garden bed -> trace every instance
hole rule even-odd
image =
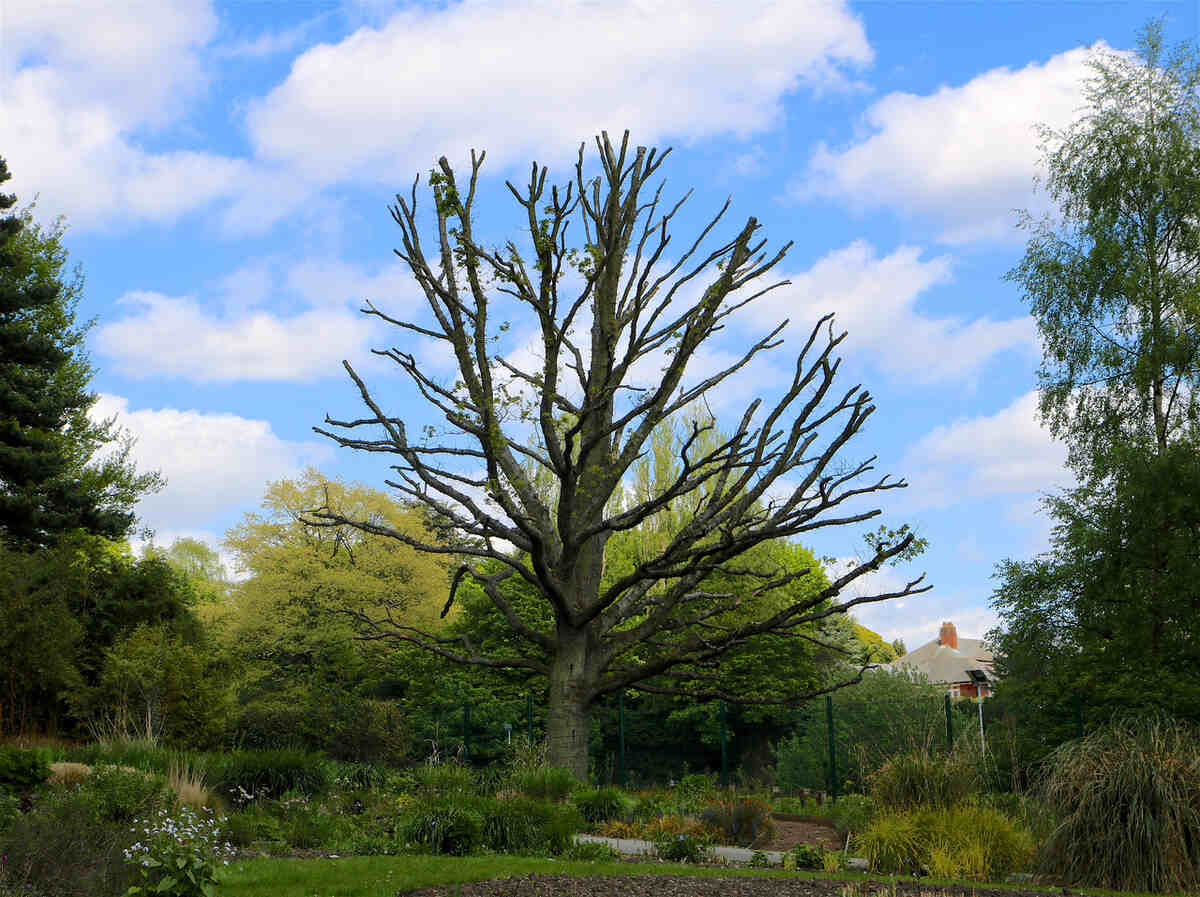
[[[729,876],[700,878],[692,876],[654,875],[580,877],[543,874],[439,886],[404,892],[405,897],[871,897],[961,897],[968,894],[973,897],[1061,897],[1065,889],[1029,890],[1025,891],[971,886],[936,886],[913,882],[853,882],[825,879]]]

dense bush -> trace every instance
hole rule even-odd
[[[938,752],[931,756],[928,751],[917,749],[890,758],[875,772],[868,777],[871,796],[882,805],[894,809],[908,809],[918,807],[948,808],[958,805],[981,790],[981,783],[976,762],[970,751],[963,748],[947,754]]]
[[[952,808],[928,808],[880,813],[856,840],[863,851],[873,872],[894,874],[924,873],[947,878],[967,878],[979,880],[996,880],[1009,872],[1024,869],[1033,859],[1033,842],[1031,834],[995,809],[981,806],[959,806]]]
[[[698,863],[703,860],[706,854],[706,848],[700,840],[688,834],[677,834],[659,839],[655,845],[660,859],[671,862]]]
[[[581,788],[582,784],[568,769],[546,766],[538,768],[515,770],[510,777],[510,786],[530,798],[541,800],[563,801],[575,790]]]
[[[1061,821],[1045,843],[1038,862],[1041,872],[1069,882],[1122,890],[1186,892],[1200,890],[1200,727],[1162,718],[1146,720],[1120,719],[1104,729],[1062,746],[1051,755],[1042,791],[1050,808]]]
[[[97,765],[80,785],[75,793],[78,799],[89,807],[97,821],[124,824],[168,806],[173,802],[173,797],[168,790],[165,778],[159,775],[116,766]]]
[[[329,765],[321,755],[297,749],[275,749],[254,751],[235,751],[210,763],[207,771],[213,785],[220,788],[237,804],[251,798],[262,797],[276,798],[293,791],[308,795],[322,794],[328,789],[331,779]]]
[[[792,849],[791,854],[793,856],[796,868],[810,870],[822,870],[823,858],[823,851],[817,846],[803,842],[798,844]]]
[[[236,846],[245,847],[257,841],[273,841],[282,839],[282,824],[277,817],[268,813],[260,807],[253,806],[243,811],[230,814],[226,821],[224,830],[227,838]]]
[[[768,840],[774,830],[770,814],[770,807],[764,802],[756,799],[733,798],[717,801],[700,810],[699,817],[704,824],[722,830],[730,843],[740,846],[748,846],[756,842]]]
[[[572,796],[572,800],[585,821],[591,825],[622,817],[633,808],[633,801],[628,798],[619,787],[611,786],[597,789],[577,792]]]
[[[42,752],[32,749],[24,749],[4,746],[0,751],[0,787],[19,792],[27,791],[45,782],[50,776],[49,765]]]
[[[832,802],[825,804],[823,808],[823,815],[833,822],[838,831],[844,834],[863,831],[877,812],[875,803],[869,796],[858,794],[848,794]]]
[[[475,792],[475,784],[472,771],[469,767],[452,762],[425,763],[413,768],[412,773],[416,789],[421,793],[431,796],[461,794],[471,794]]]
[[[0,836],[12,825],[20,814],[20,800],[15,796],[0,788]]]
[[[583,819],[574,807],[527,799],[498,800],[484,800],[480,808],[484,818],[482,833],[484,846],[499,853],[516,854],[536,852],[540,854],[561,855],[571,845],[574,834],[582,827]]]
[[[442,799],[420,801],[407,808],[396,827],[396,835],[401,841],[435,854],[468,855],[482,844],[484,816],[471,802]]]
[[[0,891],[37,894],[41,897],[115,897],[124,893],[130,883],[132,869],[126,864],[122,851],[133,841],[127,824],[98,821],[94,805],[84,794],[62,792],[49,794],[33,811],[18,816],[7,830],[0,833],[0,854],[8,858],[0,867]]]

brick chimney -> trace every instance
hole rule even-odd
[[[942,622],[939,637],[939,643],[947,646],[953,649],[957,650],[958,646],[957,632],[955,626],[952,622]]]

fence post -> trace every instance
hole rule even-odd
[[[622,787],[626,786],[625,726],[623,691],[618,693],[618,718],[619,728],[618,735],[619,739],[618,764],[618,784]]]
[[[953,752],[953,730],[951,712],[951,704],[950,695],[947,693],[944,697],[944,706],[946,729],[947,747],[948,753]]]
[[[532,695],[527,693],[527,731],[529,746],[532,750],[533,742],[532,706]]]
[[[723,700],[720,704],[720,735],[721,757],[721,776],[720,781],[722,786],[728,786],[727,754],[726,737],[726,705]]]
[[[838,793],[834,726],[832,695],[826,695],[826,713],[829,759],[829,777],[830,791],[833,802],[837,801]]]

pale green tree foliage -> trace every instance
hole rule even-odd
[[[317,742],[328,739],[333,752],[350,756],[386,747],[363,745],[362,738],[382,739],[389,708],[374,700],[370,685],[387,665],[371,641],[382,621],[390,625],[438,628],[448,580],[446,565],[439,557],[418,551],[400,541],[372,538],[353,528],[313,528],[302,523],[301,510],[322,503],[411,535],[415,540],[432,538],[421,514],[399,504],[380,491],[327,478],[311,467],[298,477],[269,483],[262,503],[263,513],[247,514],[242,523],[228,531],[222,543],[249,578],[234,585],[215,622],[241,670],[239,688],[243,727],[262,740],[308,737]]]
[[[1106,473],[1113,447],[1136,444],[1161,453],[1170,441],[1194,436],[1200,392],[1200,153],[1200,61],[1193,46],[1166,51],[1160,23],[1150,23],[1142,34],[1136,57],[1098,51],[1088,61],[1095,75],[1085,82],[1086,113],[1062,132],[1042,127],[1047,170],[1046,190],[1058,208],[1058,220],[1024,221],[1032,232],[1023,260],[1007,277],[1022,286],[1046,350],[1039,377],[1042,413],[1055,435],[1067,440],[1073,467],[1085,478]]]

